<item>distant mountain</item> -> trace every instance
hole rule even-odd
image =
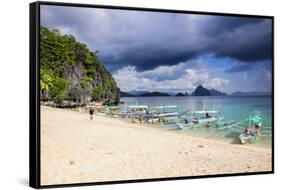
[[[174,96],[184,96],[186,95],[181,92],[178,93]]]
[[[227,94],[223,92],[221,92],[217,90],[213,89],[211,89],[210,92],[211,96],[226,96]]]
[[[192,94],[194,96],[211,96],[210,90],[207,89],[200,85],[199,85]]]
[[[133,91],[127,92],[121,91],[121,97],[143,97],[158,96],[170,96],[170,94],[161,92],[154,92],[138,91]],[[145,92],[141,94],[140,94],[137,92]],[[133,93],[135,94],[132,94]]]
[[[168,92],[161,92],[153,91],[155,92],[143,91],[138,91],[134,90],[127,92],[121,91],[121,97],[142,97],[161,96],[190,96],[188,95],[197,96],[224,96],[228,94],[224,93],[214,89],[208,90],[210,89],[205,88],[201,85],[200,85],[190,94],[189,95],[186,91],[185,93],[181,92],[176,93]]]
[[[208,90],[210,89],[205,88],[201,85],[199,85],[192,94],[192,96],[223,96],[227,95],[227,94],[214,89]]]
[[[154,96],[171,96],[167,93],[159,92],[147,92],[149,93],[145,93],[138,96],[142,96],[147,97]]]
[[[133,90],[126,93],[128,93],[128,94],[137,96],[140,95],[147,93],[151,93],[148,91],[141,91]]]
[[[121,97],[134,97],[136,96],[129,93],[121,91],[120,93]]]
[[[270,96],[273,94],[270,92],[254,92],[256,91],[248,92],[243,92],[237,91],[239,92],[235,92],[229,95],[232,96]]]

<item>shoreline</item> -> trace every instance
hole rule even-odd
[[[255,148],[260,149],[270,149],[271,151],[271,144],[247,144],[243,145],[239,142],[241,141],[236,142],[234,139],[230,139],[219,137],[208,137],[200,136],[199,134],[191,133],[185,130],[173,128],[167,128],[160,124],[151,124],[143,123],[141,124],[137,123],[133,123],[128,120],[124,120],[124,118],[113,118],[105,116],[101,116],[95,115],[98,117],[104,118],[104,117],[108,118],[125,122],[136,126],[137,127],[149,128],[158,131],[156,130],[163,131],[161,130],[171,133],[173,133],[194,138],[197,138],[201,140],[203,139],[208,141],[212,141],[220,143],[237,145],[243,147]],[[239,140],[238,138],[236,139]]]
[[[250,172],[271,170],[271,149],[261,147],[227,143],[212,139],[206,139],[202,137],[198,137],[183,133],[145,124],[133,124],[121,119],[111,118],[94,115],[93,121],[90,120],[88,113],[76,111],[72,109],[63,109],[41,106],[42,116],[41,129],[41,180],[44,185],[103,181],[156,178],[166,177],[189,176]]]
[[[150,122],[149,124],[145,123],[139,124],[141,123],[132,123],[129,118],[123,119],[125,118],[120,118],[116,117],[116,118],[104,116],[100,116],[96,115],[98,117],[105,118],[103,117],[108,118],[125,122],[126,123],[138,126],[139,127],[149,128],[157,130],[162,130],[166,131],[170,133],[174,133],[191,137],[213,141],[227,144],[231,144],[249,147],[265,149],[271,149],[273,145],[269,144],[260,144],[262,143],[253,144],[249,143],[249,144],[242,145],[238,137],[237,138],[237,139],[221,137],[216,137],[213,135],[211,135],[207,137],[194,133],[189,133],[189,131],[188,130],[178,129],[174,127],[168,128],[170,127],[166,127],[159,123],[151,124]],[[75,109],[72,111],[76,111],[80,112],[82,111],[76,110]]]

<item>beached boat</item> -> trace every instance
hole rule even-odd
[[[214,111],[212,110],[208,111],[204,110],[205,111],[196,111],[192,112],[192,117],[190,118],[185,118],[176,123],[176,125],[182,129],[190,129],[196,127],[205,126],[209,127],[209,126],[222,120],[223,118],[223,117],[219,111]],[[202,116],[203,115],[205,116]]]
[[[120,106],[109,106],[108,108],[107,106],[106,114],[112,117],[118,118],[121,117],[125,117],[122,115],[124,115],[121,111],[121,110]]]

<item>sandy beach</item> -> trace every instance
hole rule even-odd
[[[123,180],[185,176],[236,173],[263,171],[270,171],[272,166],[271,163],[271,149],[235,144],[190,136],[165,130],[138,124],[133,124],[126,122],[121,119],[109,118],[95,115],[92,122],[87,113],[64,109],[59,109],[41,106],[41,185],[61,184],[91,182]]]

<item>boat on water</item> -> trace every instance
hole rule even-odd
[[[209,110],[210,111],[206,110],[202,111],[197,111],[191,112],[191,115],[193,115],[189,118],[185,118],[176,123],[176,125],[182,129],[191,129],[195,127],[207,126],[208,127],[213,124],[215,124],[220,121],[224,118],[219,111]]]
[[[242,120],[228,125],[224,125],[223,127],[219,127],[219,128],[215,130],[232,130],[236,132],[234,133],[238,133],[238,137],[242,145],[243,144],[252,143],[252,144],[256,143],[261,140],[262,137],[266,137],[271,136],[271,127],[267,126],[269,127],[263,125],[263,120],[261,116],[261,112],[259,111],[255,111],[247,118]],[[243,131],[242,133],[240,132]]]
[[[180,119],[184,117],[190,113],[190,110],[185,111],[181,112],[178,111],[178,106],[176,105],[164,105],[162,106],[157,106],[151,107],[148,113],[144,116],[144,120],[148,123],[163,122],[172,121],[170,120]]]
[[[124,105],[123,111],[122,112],[121,106],[111,106],[107,108],[107,114],[113,117],[131,118],[139,117],[139,116],[147,114],[148,106],[146,105]]]
[[[239,137],[240,140],[242,144],[251,143],[256,143],[259,139],[261,136],[262,121],[261,114],[259,111],[255,111],[253,115],[250,115],[249,119],[249,123],[247,128],[245,129],[244,133],[240,134]]]

